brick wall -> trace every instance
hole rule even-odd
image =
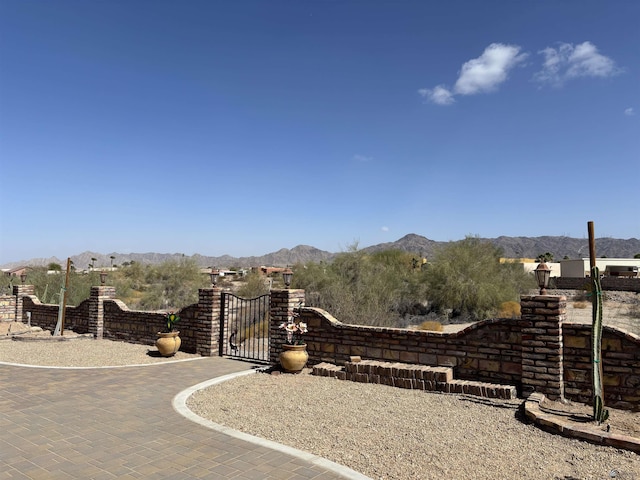
[[[123,302],[113,299],[106,299],[104,305],[103,338],[147,345],[154,345],[157,338],[157,333],[166,330],[166,317],[165,313],[148,312],[129,310]],[[180,336],[182,343],[180,350],[191,353],[197,353],[197,329],[197,305],[192,305],[175,312],[180,316],[180,321],[176,326],[176,330],[180,331]]]
[[[591,404],[590,325],[564,324],[567,299],[563,296],[522,296],[521,301],[522,319],[490,319],[475,323],[457,333],[446,333],[351,325],[341,323],[324,310],[308,307],[301,308],[301,320],[309,325],[309,333],[305,335],[310,367],[324,362],[345,366],[353,355],[364,359],[453,368],[454,378],[512,385],[516,386],[521,394],[536,392],[543,393],[553,399],[565,398]],[[640,337],[611,328],[605,327],[603,335],[603,359],[606,405],[629,410],[640,410]],[[276,306],[272,306],[271,363],[277,364],[285,334],[276,327],[286,319],[286,309],[304,300],[304,292],[300,290],[289,296],[286,291],[277,292]]]
[[[309,333],[305,336],[310,365],[326,362],[344,366],[353,355],[364,359],[453,368],[455,379],[515,385],[520,393],[541,392],[552,398],[566,398],[591,404],[591,325],[565,324],[566,297],[560,296],[522,296],[521,301],[522,319],[490,319],[475,323],[457,333],[448,333],[350,325],[341,323],[324,310],[308,307],[300,308],[300,319],[309,325]],[[87,332],[103,338],[153,345],[156,339],[156,333],[164,328],[165,313],[133,311],[115,297],[113,287],[92,287],[90,298],[76,307],[67,307],[65,326],[83,333]],[[603,359],[605,404],[613,407],[640,411],[640,337],[606,326],[603,331]],[[207,355],[219,355],[220,288],[199,290],[199,302],[176,312],[182,317],[178,327],[182,340],[182,350]],[[270,363],[276,364],[286,335],[278,327],[305,298],[304,290],[273,290],[271,294],[270,317]],[[57,322],[58,306],[41,304],[26,285],[14,292],[15,312],[32,312],[32,324],[53,330]]]
[[[0,295],[0,321],[15,321],[16,309],[16,295]]]
[[[165,313],[137,311],[131,310],[122,302],[115,298],[115,288],[110,286],[97,286],[91,288],[90,298],[84,301],[76,307],[67,305],[65,312],[65,330],[72,330],[78,333],[91,333],[97,338],[102,338],[149,345],[154,345],[157,338],[157,332],[164,331],[166,324]],[[199,302],[175,312],[181,317],[177,326],[182,341],[181,350],[206,356],[218,354],[220,311],[220,289],[200,289],[199,294]],[[25,285],[18,292],[14,286],[14,311],[31,312],[31,324],[52,331],[56,328],[58,319],[59,305],[43,304],[33,294],[33,287]]]
[[[322,362],[327,362],[344,365],[351,356],[387,361],[453,367],[455,378],[507,383],[519,386],[522,372],[521,343],[521,321],[509,319],[491,319],[475,323],[460,332],[450,333],[363,326],[342,324],[322,309],[306,307],[301,311],[301,319],[309,325],[309,333],[305,336],[310,365]],[[278,350],[277,342],[272,341],[272,345]]]
[[[603,327],[602,343],[603,378],[605,405],[620,408],[640,411],[640,336],[625,332],[607,326]],[[591,344],[591,325],[577,324],[563,324],[563,331],[564,354],[563,356],[565,393],[567,397],[583,403],[592,404],[592,373]]]

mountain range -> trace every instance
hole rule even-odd
[[[331,261],[337,254],[306,245],[299,245],[291,249],[284,248],[262,256],[236,257],[225,255],[216,257],[196,254],[190,257],[177,253],[170,254],[154,253],[130,253],[126,254],[116,253],[104,254],[93,252],[85,252],[70,257],[77,269],[86,269],[91,262],[97,268],[135,261],[144,264],[156,264],[171,260],[178,260],[191,257],[200,267],[241,268],[264,265],[271,266],[284,266],[310,262]],[[504,257],[515,258],[534,258],[548,252],[553,254],[555,261],[566,257],[575,259],[589,256],[587,239],[574,238],[562,236],[516,237],[501,236],[493,239],[483,239],[502,249]],[[370,253],[390,249],[406,251],[421,257],[431,257],[438,248],[449,243],[431,240],[416,234],[409,234],[396,241],[369,246],[360,250]],[[631,258],[640,253],[640,239],[633,238],[629,239],[600,238],[596,240],[597,257]],[[11,262],[1,266],[4,270],[23,266],[45,266],[51,263],[57,263],[64,266],[64,261],[55,257],[50,257]]]

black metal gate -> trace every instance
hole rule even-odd
[[[244,299],[230,293],[222,293],[220,336],[220,354],[233,357],[256,361],[269,362],[269,332],[270,320],[269,315],[270,295],[266,294],[252,299]]]

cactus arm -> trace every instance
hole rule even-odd
[[[602,291],[598,266],[591,269],[592,289],[592,349],[593,371],[593,415],[594,419],[599,425],[608,418],[609,412],[604,407],[603,384],[603,371],[601,349],[602,351],[602,318],[603,314],[602,297]]]

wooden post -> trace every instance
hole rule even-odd
[[[63,337],[64,333],[64,325],[66,309],[67,297],[68,288],[69,284],[70,269],[71,263],[70,257],[68,257],[67,261],[65,281],[65,285],[64,289],[62,306],[61,319],[60,333]]]
[[[588,224],[589,249],[590,263],[590,267],[591,269],[596,266],[596,251],[595,244],[594,225],[594,221],[589,221]]]

